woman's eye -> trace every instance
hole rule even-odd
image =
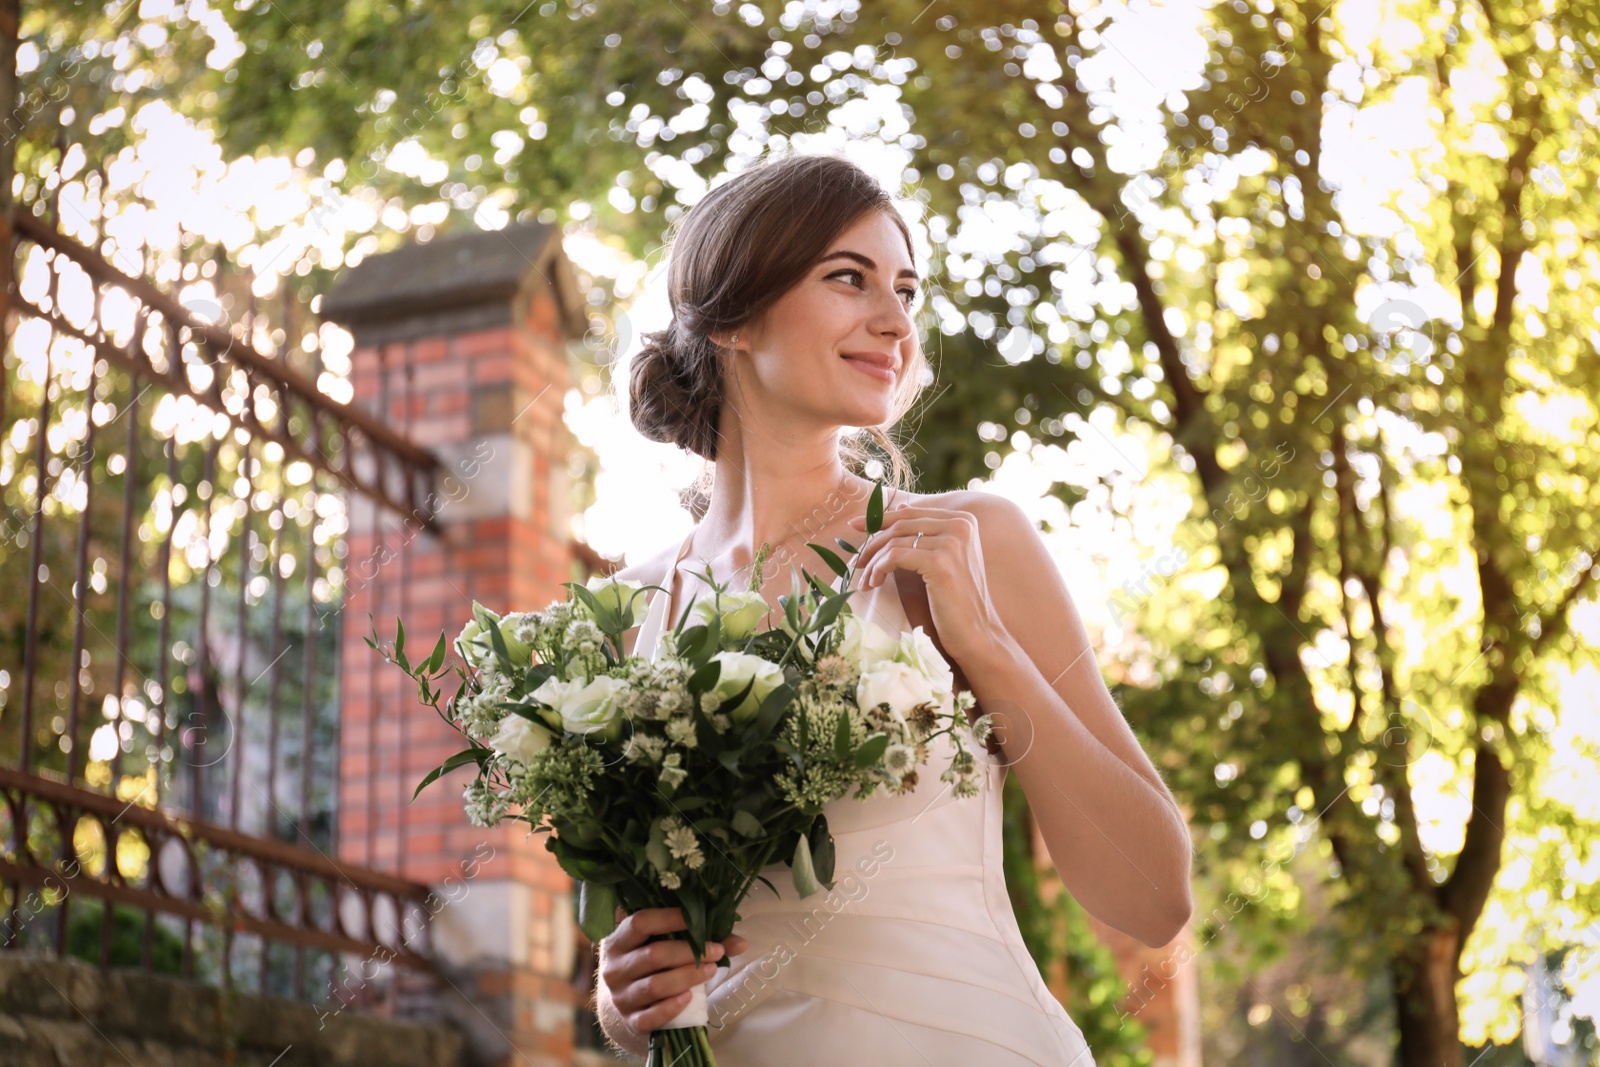
[[[857,280],[851,284],[859,285],[865,274],[860,270],[847,268],[833,273],[829,278],[836,278],[845,275],[853,275]],[[918,294],[918,290],[911,288],[903,288],[896,291],[904,296],[904,303],[909,307],[914,303]]]

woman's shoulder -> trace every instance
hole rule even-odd
[[[977,498],[993,495],[971,490],[951,490],[935,493],[900,493],[895,495],[894,499],[887,502],[888,507],[901,502],[916,506],[924,506],[952,510],[972,511],[983,506],[983,501]]]

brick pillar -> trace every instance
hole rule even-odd
[[[473,769],[457,770],[410,800],[417,781],[461,746],[461,736],[416,700],[415,686],[365,644],[374,617],[384,638],[392,638],[397,614],[407,623],[407,652],[414,661],[428,655],[442,630],[453,640],[477,599],[496,612],[534,609],[567,595],[560,583],[574,578],[566,502],[566,432],[562,417],[568,378],[567,343],[586,331],[582,300],[553,227],[531,224],[416,243],[360,263],[330,292],[321,313],[352,331],[352,403],[382,414],[385,423],[441,460],[433,496],[438,533],[351,492],[341,657],[338,857],[435,887],[432,945],[445,977],[430,1008],[456,1020],[466,1032],[474,1062],[488,1065],[567,1066],[573,1056],[575,923],[571,881],[524,823],[507,822],[491,831],[474,827],[463,817],[461,793]]]

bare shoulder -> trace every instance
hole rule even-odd
[[[944,493],[928,494],[913,502],[927,506],[965,512],[977,520],[984,533],[989,534],[992,528],[996,536],[1015,535],[1020,526],[1032,527],[1032,521],[1016,502],[999,494],[977,490],[953,490]]]
[[[1047,552],[1038,528],[1022,506],[1008,497],[978,490],[958,490],[938,495],[943,502],[929,501],[929,506],[964,512],[972,516],[976,523],[986,569],[992,576],[1013,572],[1025,574],[1038,568]]]

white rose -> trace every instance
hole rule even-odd
[[[919,704],[939,702],[930,682],[922,672],[906,664],[890,660],[878,663],[863,673],[857,685],[857,702],[864,710],[880,704],[888,704],[891,713],[903,727],[906,723],[906,715]]]
[[[587,734],[603,730],[606,740],[617,740],[620,736],[622,723],[619,699],[629,685],[624,679],[601,675],[588,682],[561,680],[553,675],[531,694],[533,698],[551,706],[560,715],[564,729],[572,733]]]
[[[531,647],[505,630],[501,617],[473,600],[473,618],[464,626],[457,639],[457,649],[463,659],[476,669],[493,671],[499,665],[488,630],[491,626],[499,630],[506,645],[509,659],[513,666],[527,666],[531,657]]]
[[[596,575],[585,582],[585,588],[594,595],[602,604],[606,604],[618,613],[623,629],[630,629],[642,620],[642,603],[644,598],[635,598],[634,594],[643,589],[642,583],[620,578]]]
[[[533,757],[550,746],[556,740],[550,730],[519,714],[511,713],[501,720],[498,731],[489,741],[490,748],[525,765],[531,764]]]
[[[920,625],[909,631],[901,634],[894,659],[918,670],[929,680],[935,693],[942,698],[952,694],[954,685],[953,672],[929,636]]]
[[[760,594],[750,591],[737,592],[724,592],[720,597],[720,612],[714,595],[707,595],[695,601],[690,610],[692,623],[709,624],[713,616],[719,616],[722,635],[730,641],[743,641],[753,633],[771,609]]]
[[[783,670],[776,664],[755,655],[733,651],[722,651],[712,658],[722,664],[717,684],[707,694],[706,703],[714,708],[737,694],[754,678],[754,684],[743,702],[726,712],[736,724],[743,725],[754,719],[766,697],[785,682]]]
[[[863,671],[880,662],[895,659],[899,648],[899,641],[884,629],[871,621],[852,614],[839,616],[837,624],[841,629],[841,639],[836,651],[858,671]]]

